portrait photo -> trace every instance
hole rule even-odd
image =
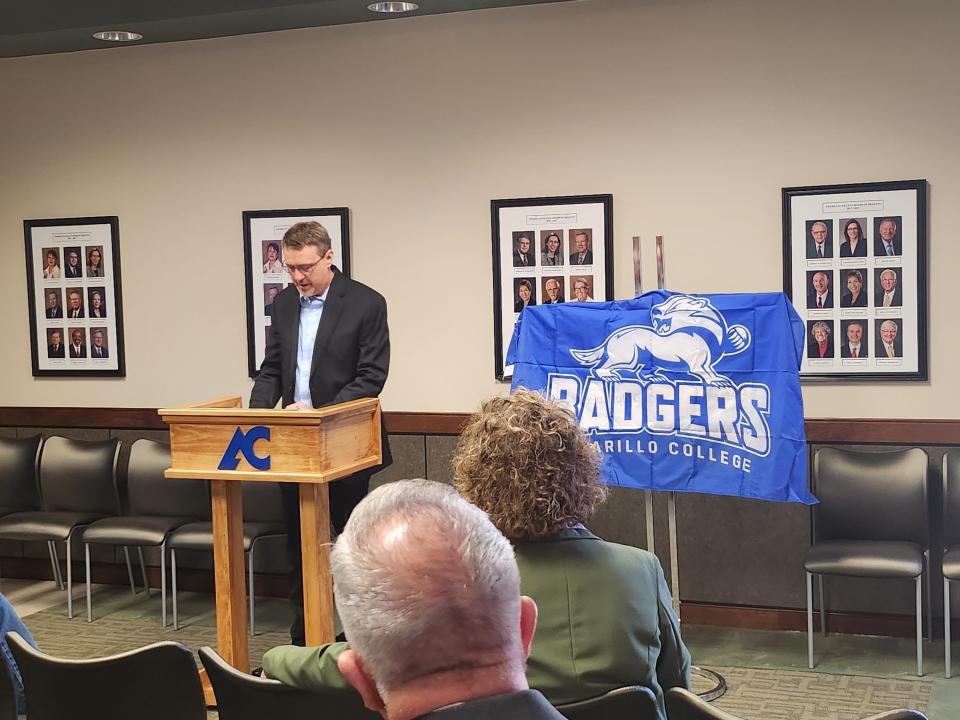
[[[562,277],[547,276],[541,278],[542,298],[542,305],[564,303],[564,291]]]
[[[867,319],[840,320],[840,340],[841,344],[840,353],[841,358],[862,359],[869,357],[868,324]]]
[[[826,219],[814,219],[806,221],[806,259],[812,259],[833,258],[833,243],[832,220]]]
[[[570,277],[570,285],[569,296],[571,302],[585,302],[594,300],[593,293],[593,275],[580,275]]]
[[[72,319],[85,318],[85,309],[84,288],[80,287],[66,287],[66,317]]]
[[[883,215],[874,218],[874,255],[878,257],[887,256],[902,256],[902,240],[901,229],[903,221],[901,216]]]
[[[103,255],[103,247],[99,245],[86,247],[86,277],[91,278],[100,278],[104,277]]]
[[[806,305],[807,309],[831,309],[835,307],[834,302],[833,271],[828,269],[807,271],[806,276],[807,298]]]
[[[848,382],[907,381],[922,382],[928,380],[928,322],[927,199],[930,187],[926,180],[902,180],[782,188],[784,288],[807,331],[807,349],[800,367],[801,382]],[[821,338],[813,355],[811,321],[833,322],[828,340]],[[832,342],[837,362],[817,360]],[[822,261],[816,243],[822,237],[825,245]],[[882,342],[885,333],[890,342]]]
[[[539,306],[527,315],[541,315],[543,305],[570,302],[574,286],[570,278],[581,274],[593,278],[588,293],[592,300],[611,300],[613,282],[612,194],[553,197],[537,197],[491,200],[491,235],[493,262],[494,375],[498,381],[509,381],[514,368],[506,362],[511,336],[518,326],[518,316],[526,307]],[[583,257],[576,250],[576,233],[580,233],[580,245]],[[571,259],[584,266],[571,267]]]
[[[811,359],[831,359],[835,357],[833,332],[834,324],[833,320],[812,320],[807,322],[807,357]]]
[[[867,247],[867,240],[865,232],[867,225],[867,218],[840,218],[839,222],[840,234],[840,251],[839,255],[841,258],[864,257],[868,256]]]
[[[868,307],[867,268],[841,268],[840,277],[842,281],[840,303],[840,308],[853,308]]]
[[[92,327],[89,329],[90,335],[90,343],[89,354],[92,359],[105,359],[110,357],[107,327]]]
[[[47,357],[52,359],[55,358],[65,358],[66,352],[64,342],[64,334],[62,328],[48,328],[46,331],[47,345]]]
[[[519,313],[526,307],[534,306],[537,304],[536,281],[536,277],[523,277],[521,278],[514,278],[514,312]]]
[[[78,279],[83,277],[82,247],[64,247],[64,261],[62,277],[66,279]]]
[[[874,283],[875,291],[874,306],[878,308],[893,307],[902,307],[902,289],[901,285],[902,267],[883,267],[874,269]]]
[[[532,238],[535,236],[532,231],[516,231],[512,233],[513,239],[513,267],[532,267],[536,265],[535,261]]]
[[[45,317],[48,319],[56,319],[64,317],[63,306],[63,300],[62,289],[58,288],[49,288],[44,291],[45,303]]]
[[[68,354],[70,358],[77,359],[87,358],[87,348],[85,339],[86,331],[84,327],[67,327],[68,349]]]
[[[96,286],[87,288],[87,303],[88,317],[95,319],[100,318],[106,318],[108,315],[106,300],[106,288],[102,286]]]
[[[264,295],[263,299],[264,307],[264,315],[269,317],[272,316],[272,308],[274,300],[283,288],[283,285],[279,283],[270,283],[263,286],[263,291]]]
[[[24,232],[32,372],[34,377],[125,377],[120,253],[119,248],[119,219],[115,216],[87,216],[76,218],[53,218],[24,220]],[[90,363],[92,340],[88,324],[102,326],[109,346],[109,355],[100,355],[102,362]],[[53,324],[62,326],[58,346],[52,350],[48,331]],[[58,360],[61,356],[74,361],[65,363]],[[65,355],[59,354],[61,348],[65,349]]]
[[[592,265],[594,261],[593,259],[592,228],[575,228],[569,230],[570,246],[571,252],[569,256],[569,261],[570,265]]]
[[[542,267],[555,267],[564,265],[564,249],[562,239],[563,230],[540,230],[540,239],[541,263]]]
[[[61,279],[61,271],[60,252],[59,248],[51,247],[53,248],[42,248],[43,265],[42,266],[42,278],[46,280]]]
[[[262,270],[264,274],[280,274],[284,272],[282,261],[282,252],[281,248],[282,244],[279,240],[262,241]]]
[[[876,356],[880,358],[901,358],[903,354],[902,336],[903,326],[903,319],[897,318],[877,319]]]

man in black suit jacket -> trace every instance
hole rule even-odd
[[[534,265],[534,255],[531,249],[531,239],[526,235],[520,235],[517,239],[517,246],[513,254],[513,267],[525,267]]]
[[[898,279],[897,272],[891,268],[886,268],[879,273],[879,286],[875,294],[875,307],[898,307],[902,306],[902,299],[901,290],[898,285]]]
[[[572,265],[589,265],[593,264],[593,258],[592,251],[589,246],[589,239],[587,233],[583,232],[579,232],[575,234],[574,244],[577,251],[569,255],[569,263]]]
[[[47,318],[63,318],[63,312],[60,301],[59,291],[50,290],[46,294],[46,309],[45,313]]]
[[[816,221],[811,225],[810,232],[810,236],[807,240],[806,245],[806,255],[807,259],[827,258],[832,258],[832,242],[827,242],[828,238],[828,226],[822,221]]]
[[[897,222],[892,218],[882,218],[878,225],[878,233],[879,237],[875,238],[875,244],[874,255],[878,257],[891,255],[898,256],[902,255],[902,243],[901,239],[897,233]]]
[[[83,330],[79,329],[75,329],[71,331],[71,343],[69,347],[69,354],[71,358],[86,358],[86,347],[83,341]]]
[[[68,278],[78,278],[82,277],[82,267],[79,262],[79,251],[75,248],[67,248],[66,253],[67,254],[63,277]]]
[[[868,349],[866,340],[863,336],[864,325],[864,321],[857,320],[848,322],[845,332],[847,340],[841,344],[841,358],[864,358],[868,357]]]
[[[67,317],[72,318],[83,318],[84,316],[83,300],[80,290],[69,290],[68,297],[69,305],[67,311]]]
[[[272,331],[261,367],[250,396],[250,408],[273,408],[279,399],[287,410],[315,408],[379,395],[387,378],[390,352],[386,302],[376,291],[343,275],[333,264],[334,254],[327,230],[317,222],[301,222],[292,226],[283,237],[284,260],[294,284],[280,292],[272,304]],[[290,636],[294,644],[304,644],[298,489],[295,484],[280,483],[291,564],[295,617]],[[331,524],[336,531],[341,531],[354,507],[366,495],[371,475],[392,462],[387,435],[382,427],[382,465],[362,471],[330,485]],[[312,343],[312,353],[299,346],[301,331]]]
[[[878,358],[891,357],[902,357],[902,341],[898,338],[899,330],[899,326],[897,322],[893,320],[887,320],[880,324],[879,331],[879,340],[876,347],[876,355]]]
[[[62,332],[59,330],[55,330],[49,333],[48,358],[65,358],[65,349],[62,340]]]
[[[830,272],[818,272],[814,273],[811,279],[811,283],[812,287],[808,290],[807,297],[807,309],[833,309],[832,291],[829,286],[830,284]]]
[[[105,343],[104,331],[96,329],[91,332],[92,345],[90,353],[91,358],[106,358],[110,355],[108,349]]]

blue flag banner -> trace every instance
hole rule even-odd
[[[536,390],[570,408],[603,455],[603,477],[606,484],[643,489],[716,494],[785,502],[816,503],[807,486],[807,453],[799,372],[803,352],[804,324],[783,293],[691,295],[657,290],[626,301],[553,304],[525,308],[516,324],[506,362],[513,365],[513,389],[520,387]]]

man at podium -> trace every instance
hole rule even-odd
[[[390,352],[386,302],[378,292],[343,275],[334,265],[334,253],[329,235],[321,224],[311,221],[293,224],[282,237],[284,268],[294,282],[277,295],[272,306],[272,332],[249,401],[250,408],[274,408],[279,399],[287,410],[310,409],[379,395],[387,378]],[[291,595],[295,615],[291,631],[292,644],[305,645],[299,520],[298,485],[280,482],[291,567]],[[371,475],[392,463],[386,432],[382,430],[382,464],[330,484],[331,525],[336,532],[341,532],[352,510],[367,493]]]

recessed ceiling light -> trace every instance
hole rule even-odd
[[[111,42],[130,42],[140,40],[144,37],[141,34],[127,31],[101,31],[93,34],[93,37],[99,40]]]
[[[368,9],[374,12],[385,13],[402,13],[411,12],[419,9],[419,4],[412,2],[405,2],[394,1],[390,2],[375,2],[368,5]]]

